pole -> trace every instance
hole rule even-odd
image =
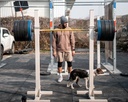
[[[115,31],[115,35],[113,43],[113,72],[116,68],[116,33]],[[116,2],[117,1],[113,0],[113,17],[115,28],[116,31]]]
[[[39,100],[41,96],[40,91],[41,88],[40,83],[40,45],[39,40],[40,36],[39,29],[35,29],[35,74],[36,80],[35,93],[35,100]],[[38,10],[35,10],[35,28],[39,28],[39,21]]]
[[[0,66],[1,66],[1,58],[3,57],[1,56],[2,51],[1,51],[1,32],[0,32]],[[0,7],[0,27],[1,27],[1,7]],[[0,31],[1,31],[1,30]]]
[[[100,41],[97,41],[97,68],[101,68],[101,64],[100,53]],[[97,20],[100,20],[100,17],[98,15]]]
[[[50,10],[50,30],[54,29],[53,28],[53,0],[50,0],[49,4]],[[53,53],[52,48],[52,30],[50,33],[50,50],[51,64],[51,68],[53,66],[54,60],[52,53]]]
[[[90,10],[90,23],[89,36],[90,34],[89,39],[89,97],[92,98],[94,97],[94,29],[93,31],[94,25],[94,10]]]
[[[108,42],[105,41],[104,44],[105,42],[105,63],[108,64]],[[104,15],[106,15],[105,12],[106,14],[105,8],[106,10],[105,6],[106,8],[106,2],[107,4],[106,0],[104,0]],[[106,19],[106,18],[105,17],[105,19]]]

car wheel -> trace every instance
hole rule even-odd
[[[15,52],[15,44],[13,42],[10,52],[10,54],[14,54]]]
[[[0,55],[1,54],[0,58],[2,61],[3,55],[3,47],[1,45],[1,51]]]

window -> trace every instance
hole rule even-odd
[[[3,33],[4,34],[6,33],[9,34],[8,30],[5,30],[4,28]]]

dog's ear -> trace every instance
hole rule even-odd
[[[97,68],[96,70],[97,74],[103,74],[104,73],[101,68]]]

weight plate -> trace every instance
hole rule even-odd
[[[104,36],[105,36],[104,42],[105,41],[109,41],[109,39],[110,35],[109,37],[110,33],[109,22],[108,20],[105,21],[106,31]]]
[[[109,41],[111,41],[112,27],[111,20],[109,20],[109,24],[110,28],[109,33]]]
[[[24,41],[29,41],[28,34],[28,20],[26,20],[25,23],[24,28],[25,26],[24,30],[25,32]]]
[[[17,32],[15,32],[17,36],[16,41],[21,41],[19,40],[20,38],[19,26],[19,21],[16,21],[16,29],[15,27],[16,31]]]
[[[115,33],[115,28],[114,21],[110,21],[112,22],[112,30],[111,41],[115,40],[114,39]]]
[[[106,31],[105,22],[104,20],[101,20],[101,36],[100,41],[104,41],[105,36],[104,36]]]
[[[99,20],[97,20],[98,31],[98,35],[97,40],[100,40],[101,36],[101,21]]]
[[[32,41],[33,37],[32,32],[32,21],[30,20],[28,20],[28,40],[31,41]]]
[[[20,41],[24,41],[24,34],[25,36],[24,29],[24,20],[20,20],[22,21],[19,21],[19,39]]]

